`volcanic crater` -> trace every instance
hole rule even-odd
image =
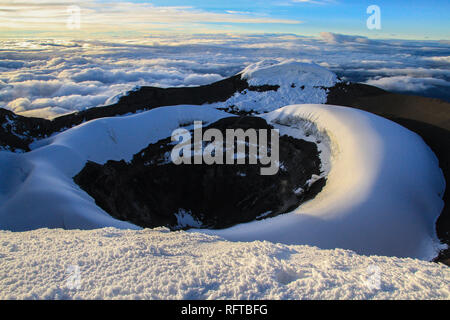
[[[175,230],[194,228],[220,229],[247,222],[271,217],[291,211],[320,192],[327,181],[321,176],[321,163],[316,143],[284,135],[279,138],[279,158],[280,168],[275,175],[260,175],[261,164],[249,164],[249,147],[245,149],[246,164],[225,165],[221,164],[183,164],[175,165],[169,158],[174,145],[170,137],[152,143],[134,155],[131,161],[107,161],[104,165],[93,162],[87,162],[84,168],[74,177],[74,181],[95,200],[96,204],[112,216],[118,219],[131,222],[139,226],[151,228],[162,226]],[[248,116],[234,116],[221,119],[207,126],[205,130],[213,128],[225,133],[227,129],[274,129],[263,118]],[[269,151],[271,146],[269,138]]]

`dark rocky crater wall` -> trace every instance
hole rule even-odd
[[[246,164],[239,165],[201,164],[187,164],[175,165],[170,160],[170,153],[175,144],[169,137],[148,146],[133,156],[132,160],[128,163],[124,161],[109,161],[103,165],[92,162],[88,162],[81,172],[73,180],[84,190],[93,197],[98,205],[112,216],[121,220],[129,221],[143,227],[167,226],[173,230],[192,227],[213,228],[225,228],[236,224],[274,216],[291,211],[305,201],[314,197],[325,184],[325,179],[321,179],[310,185],[309,181],[313,175],[320,175],[320,159],[316,144],[282,135],[279,142],[281,167],[276,175],[260,175],[261,164],[248,164],[248,148],[246,148]],[[224,118],[203,129],[218,128],[224,135],[226,129],[272,129],[262,118],[245,116]],[[199,224],[180,224],[178,219],[187,213]]]

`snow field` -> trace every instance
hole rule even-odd
[[[198,233],[172,232],[162,228],[151,230],[124,230],[107,228],[92,230],[41,229],[27,232],[0,231],[0,299],[450,299],[450,270],[447,266],[418,260],[376,256],[361,256],[351,251],[341,249],[323,250],[315,247],[286,245],[259,241],[244,243],[226,241],[218,237]]]

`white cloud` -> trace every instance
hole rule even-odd
[[[33,117],[37,117],[51,119],[59,116],[65,114],[72,112],[73,111],[65,109],[58,107],[45,107],[47,108],[33,109],[22,112],[21,113],[22,116]]]
[[[187,86],[188,85],[202,85],[212,83],[223,79],[223,77],[217,74],[201,74],[203,75],[197,74],[192,74],[187,76],[184,80]]]
[[[448,64],[450,64],[450,56],[439,56],[437,57],[425,57],[422,59],[435,62],[440,62]]]
[[[320,36],[325,42],[333,44],[346,43],[367,44],[375,43],[378,41],[367,39],[369,38],[361,36],[347,35],[339,34],[328,32],[322,32],[321,31]]]
[[[9,68],[13,69],[20,68],[24,66],[24,62],[11,60],[6,59],[4,60],[0,60],[0,68]]]
[[[27,98],[17,98],[17,99],[10,101],[7,105],[7,107],[11,110],[15,112],[21,112],[30,109],[31,103],[31,101]]]
[[[405,91],[416,92],[423,91],[431,88],[435,86],[443,86],[450,87],[450,82],[445,80],[432,78],[417,78],[409,76],[395,76],[393,77],[385,77],[366,81],[366,85],[367,84],[379,87],[386,90],[399,91],[407,92]]]

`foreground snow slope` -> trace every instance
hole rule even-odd
[[[436,255],[435,221],[444,205],[441,198],[445,184],[437,159],[419,136],[388,120],[356,109],[323,105],[295,105],[279,109],[262,116],[285,133],[315,141],[319,141],[327,182],[325,189],[313,200],[301,206],[291,213],[218,231],[209,231],[230,240],[244,241],[263,240],[288,244],[307,244],[327,248],[342,248],[355,250],[359,253],[389,255],[430,259]],[[231,115],[206,106],[176,106],[155,109],[132,116],[100,119],[88,122],[35,144],[33,151],[24,154],[0,153],[0,229],[23,231],[41,228],[87,229],[109,227],[140,229],[132,224],[114,219],[96,205],[94,200],[77,186],[72,179],[89,160],[104,164],[108,160],[130,160],[132,156],[150,143],[169,136],[175,128],[201,119],[205,124]]]
[[[443,265],[418,260],[383,257],[365,257],[343,249],[323,250],[308,246],[291,246],[266,242],[239,243],[225,241],[217,237],[197,233],[169,232],[163,229],[134,231],[109,228],[88,231],[47,229],[16,233],[0,231],[0,299],[218,299],[450,299],[450,269]]]

